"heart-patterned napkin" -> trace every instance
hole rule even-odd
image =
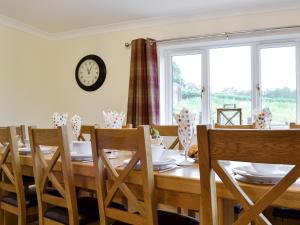
[[[195,114],[190,111],[189,109],[185,108],[183,108],[178,115],[174,113],[174,115],[175,119],[178,125],[178,133],[179,139],[182,145],[186,148],[191,144],[193,137],[194,132]]]
[[[74,115],[70,120],[72,128],[72,132],[76,139],[78,138],[80,134],[81,128],[83,122],[82,118],[78,115]]]
[[[52,116],[54,128],[56,128],[60,126],[65,126],[67,124],[68,114],[66,113],[60,114],[56,112],[54,112]]]
[[[271,128],[272,114],[269,108],[267,107],[265,108],[263,108],[261,112],[257,112],[254,117],[255,121],[255,125],[257,129],[262,129]]]
[[[110,111],[108,112],[102,111],[103,116],[104,120],[105,127],[108,128],[122,128],[123,123],[125,118],[125,115],[122,111],[121,113],[114,111]]]

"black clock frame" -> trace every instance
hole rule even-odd
[[[106,78],[106,67],[104,62],[99,56],[95,55],[88,55],[84,57],[78,62],[75,72],[75,76],[77,83],[79,86],[81,88],[86,91],[90,91],[88,92],[94,91],[100,88],[103,84]],[[81,64],[87,60],[93,60],[98,64],[99,70],[99,76],[97,80],[93,85],[87,86],[81,83],[79,77],[79,69]]]

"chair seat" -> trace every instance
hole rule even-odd
[[[99,220],[99,213],[98,208],[97,199],[88,197],[77,198],[78,211],[79,217],[79,224],[82,225],[90,223]],[[66,208],[58,207],[55,206],[48,209],[46,211],[44,215],[47,218],[58,222],[64,224],[68,225],[69,223],[69,218],[68,211]]]
[[[88,197],[82,197],[77,199],[78,210],[79,216],[79,225],[83,225],[94,222],[99,220],[99,215],[97,199],[96,198]],[[45,212],[44,216],[49,219],[56,221],[63,224],[69,224],[69,217],[68,212],[66,208],[58,207],[51,207]],[[125,209],[123,205],[117,203],[113,203],[111,206],[122,210]]]
[[[22,177],[24,186],[26,187],[30,185],[34,185],[35,183],[34,177],[23,175]]]
[[[177,213],[170,212],[162,210],[157,210],[158,222],[159,225],[199,225],[199,221],[194,218],[187,216],[182,215]],[[116,222],[112,224],[115,225],[129,225],[129,224],[122,222]]]
[[[291,219],[300,220],[300,211],[298,210],[286,208],[274,208],[273,212],[273,216],[276,217],[284,218],[289,219]]]
[[[29,207],[37,206],[37,199],[36,192],[35,188],[27,188],[29,189],[25,189],[25,193],[26,205],[27,209]],[[17,207],[18,207],[17,195],[15,193],[11,193],[2,197],[1,201],[14,206]]]

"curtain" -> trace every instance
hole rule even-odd
[[[159,124],[159,82],[158,71],[157,48],[156,43],[151,39],[136,39],[131,42],[131,60],[130,69],[129,92],[128,96],[127,119],[127,124],[133,124],[134,127],[140,125]]]

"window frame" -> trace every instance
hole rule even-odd
[[[297,62],[297,58],[299,58],[300,50],[297,46],[300,42],[298,41],[293,41],[295,42],[289,41],[285,41],[287,42],[282,42],[259,44],[255,47],[257,47],[258,59],[258,74],[257,72],[258,80],[258,84],[260,88],[258,92],[259,98],[259,103],[257,109],[261,109],[262,107],[262,99],[261,90],[262,86],[261,79],[262,74],[261,73],[261,57],[260,50],[265,49],[274,48],[291,47],[295,47],[295,60],[296,66],[295,70],[296,80],[296,123],[298,123],[300,119],[299,111],[300,105],[300,96],[298,95],[300,88],[299,82],[298,81],[300,80],[299,75],[299,70],[300,68]]]
[[[159,45],[160,53],[160,72],[161,114],[161,124],[172,124],[172,105],[173,107],[172,98],[172,77],[172,56],[195,54],[202,54],[202,72],[201,85],[204,91],[202,94],[202,120],[201,118],[202,124],[207,124],[211,123],[210,113],[211,107],[210,91],[209,50],[211,49],[237,47],[246,46],[250,46],[251,50],[251,103],[252,117],[254,112],[257,110],[261,110],[262,104],[262,99],[260,91],[261,83],[260,50],[266,48],[270,48],[294,46],[296,50],[296,98],[296,122],[300,123],[300,33],[295,34],[287,34],[273,35],[258,37],[251,37],[235,38],[224,40],[192,41],[193,42],[178,43],[166,45]]]

